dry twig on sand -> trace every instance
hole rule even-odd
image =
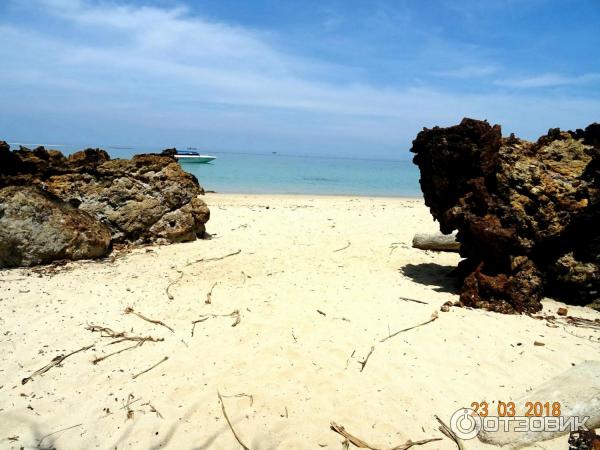
[[[214,282],[206,296],[205,304],[211,304],[212,302],[212,294],[213,290],[218,283],[219,282]]]
[[[349,246],[350,248],[351,243],[352,242],[348,241],[347,245],[341,248],[334,250],[334,252],[339,252],[344,250],[348,248]]]
[[[55,447],[51,444],[50,446],[46,447],[47,446],[42,446],[43,441],[47,438],[56,434],[75,428],[84,425],[81,423],[79,424],[78,424],[61,429],[45,435],[39,439],[38,438],[37,447],[38,449],[47,448],[53,448]]]
[[[50,363],[34,372],[29,376],[22,379],[21,381],[22,385],[26,384],[27,382],[32,381],[34,376],[42,375],[48,371],[52,368],[59,365],[66,359],[71,356],[80,352],[86,351],[94,346],[94,344],[86,346],[72,352],[66,355],[59,355],[52,359]]]
[[[237,251],[230,253],[220,257],[206,258],[202,258],[194,261],[190,263],[186,264],[185,268],[186,267],[192,264],[202,262],[208,262],[221,260],[229,257],[237,255],[241,253],[241,249],[238,249]]]
[[[416,303],[423,304],[427,305],[429,303],[420,300],[404,297],[399,297],[400,300],[405,301],[412,302]]]
[[[200,316],[200,319],[193,321],[192,324],[191,336],[193,337],[196,324],[208,320],[209,318],[224,317],[231,317],[235,319],[231,326],[234,327],[238,325],[241,321],[241,316],[239,310],[235,310],[231,313],[227,314],[212,314],[204,315]]]
[[[229,418],[226,412],[225,406],[221,395],[218,391],[217,393],[220,401],[223,414],[232,433],[237,441],[241,446],[244,450],[250,450],[242,441],[233,427]]]
[[[579,317],[569,316],[565,318],[566,324],[572,325],[579,328],[588,328],[596,331],[600,331],[600,319],[592,320]]]
[[[548,327],[557,328],[562,324],[565,332],[575,337],[587,340],[594,343],[600,343],[600,336],[595,335],[586,336],[582,336],[567,329],[566,325],[570,325],[577,328],[588,329],[594,332],[600,331],[600,319],[596,319],[594,320],[571,316],[564,317],[544,316],[532,316],[530,317],[540,320],[545,320]]]
[[[540,320],[546,320],[548,324],[552,325],[554,327],[558,327],[558,322],[580,328],[586,328],[591,329],[595,331],[600,331],[600,319],[595,319],[595,320],[572,316],[560,317],[556,317],[551,315],[547,316],[537,315],[531,315],[530,317]]]
[[[126,420],[129,420],[134,418],[134,411],[129,407],[133,404],[141,400],[141,398],[135,399],[134,400],[134,395],[130,393],[127,398],[127,400],[125,404],[120,408],[121,410],[126,409]]]
[[[179,282],[182,278],[184,273],[182,272],[184,271],[177,271],[179,272],[179,276],[176,279],[169,283],[165,290],[168,298],[170,299],[168,300],[173,300],[174,298],[172,294],[170,292],[170,288],[175,284]]]
[[[348,358],[346,362],[345,370],[349,369],[348,368],[350,359],[353,358],[356,351],[357,350],[353,350],[351,354]]]
[[[364,369],[371,355],[374,351],[374,346],[372,346],[369,352],[363,361],[359,361],[359,364],[361,364],[361,368],[360,371],[361,373]]]
[[[163,417],[161,413],[149,402],[147,402],[139,406],[148,406],[150,409],[150,411],[156,414],[158,418],[163,419]]]
[[[131,409],[130,406],[135,403],[142,400],[140,399],[142,398],[135,399],[134,395],[132,393],[128,394],[128,395],[126,403],[120,408],[121,410],[126,409],[130,410]]]
[[[592,335],[588,336],[584,336],[580,335],[568,330],[567,327],[563,327],[563,330],[567,333],[575,337],[586,340],[593,343],[600,343],[600,336],[596,336]]]
[[[413,329],[430,323],[434,321],[438,318],[438,314],[436,310],[431,316],[430,320],[427,321],[417,325],[407,328],[403,329],[391,334],[384,338],[380,340],[380,342],[384,342],[389,339],[403,332],[405,332]]]
[[[107,337],[115,339],[122,338],[126,336],[126,332],[116,332],[109,328],[97,325],[91,325],[89,323],[86,329],[92,332],[99,332],[101,335],[101,337]]]
[[[459,450],[464,450],[464,448],[462,442],[454,432],[436,415],[435,416],[436,419],[440,425],[439,429],[444,435],[453,440],[456,444]]]
[[[118,340],[111,342],[107,345],[112,345],[120,343],[126,341],[133,341],[138,342],[142,341],[147,342],[160,342],[164,341],[164,338],[155,338],[151,336],[128,336],[126,332],[114,332],[111,328],[95,325],[89,325],[85,328],[92,332],[100,332],[102,337],[107,337],[115,339],[119,339]]]
[[[92,362],[95,365],[104,360],[112,356],[116,355],[125,351],[139,347],[143,345],[145,341],[146,340],[139,340],[135,345],[128,347],[122,349],[109,354],[104,356],[95,358]]]
[[[195,336],[194,335],[195,327],[197,323],[203,322],[207,320],[208,320],[209,317],[203,317],[203,318],[193,321],[192,324],[191,337]]]
[[[331,424],[331,429],[345,438],[345,441],[343,442],[344,448],[348,448],[347,443],[351,443],[355,446],[359,448],[363,448],[373,450],[382,450],[382,447],[375,447],[368,444],[361,439],[353,435],[346,431],[344,427],[332,421]],[[406,450],[412,447],[426,444],[432,442],[441,440],[441,438],[434,438],[417,441],[408,441],[404,444],[399,445],[391,448],[388,450]]]
[[[169,359],[168,356],[165,356],[162,360],[158,362],[149,368],[137,374],[133,375],[132,374],[132,379],[135,379],[140,376],[148,372],[156,367]]]
[[[137,312],[131,307],[127,307],[124,311],[125,314],[133,314],[145,321],[158,325],[160,325],[168,329],[172,332],[174,333],[174,329],[167,325],[163,322],[159,320],[157,320],[151,319]]]
[[[241,249],[236,251],[220,257],[206,258],[202,258],[188,263],[183,266],[183,269],[193,264],[203,262],[208,262],[221,260],[241,253]],[[169,300],[173,300],[174,298],[170,292],[170,288],[181,280],[184,274],[183,270],[179,270],[179,275],[176,279],[169,283],[166,289],[166,293]]]

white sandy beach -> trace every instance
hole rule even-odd
[[[332,420],[369,443],[386,449],[413,439],[443,438],[416,449],[456,449],[455,443],[440,433],[434,414],[448,423],[453,411],[483,399],[509,401],[580,362],[598,358],[598,344],[570,334],[564,327],[549,328],[544,320],[457,308],[439,312],[442,303],[457,299],[447,274],[459,260],[458,254],[426,252],[410,248],[414,233],[438,231],[427,209],[420,199],[235,195],[206,194],[212,217],[206,228],[214,239],[168,246],[139,248],[104,261],[71,263],[55,270],[16,269],[0,271],[0,448],[240,449],[224,418],[216,392],[222,393],[229,417],[241,440],[252,449],[342,449],[342,437],[329,428]],[[165,341],[147,342],[92,365],[92,360],[136,344],[132,341],[107,345],[114,340],[85,329],[92,324],[136,336],[151,336]],[[46,365],[57,356],[94,344],[93,348],[70,356],[60,365],[22,385],[21,380]],[[391,333],[427,321],[438,310],[438,320],[379,342]],[[590,309],[568,306],[570,315],[591,318],[600,317]],[[174,332],[124,311],[127,307],[174,328]],[[566,449],[566,435],[535,448]],[[233,328],[234,317],[212,317],[191,327],[203,315],[225,315],[239,310],[240,322]],[[496,448],[474,440],[464,442],[467,449]],[[561,303],[545,300],[545,311],[554,314]],[[136,378],[131,378],[167,357],[166,361]],[[241,250],[238,254],[218,260],[199,261],[224,256]],[[360,364],[374,347],[362,372]],[[204,303],[212,286],[211,304]],[[426,305],[401,298],[418,299]]]

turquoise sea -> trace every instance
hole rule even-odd
[[[205,189],[222,193],[346,195],[375,196],[421,197],[421,193],[418,181],[420,172],[411,161],[411,155],[406,153],[403,160],[378,160],[286,155],[280,154],[254,154],[209,152],[218,158],[209,164],[180,163],[185,170],[195,175]],[[99,146],[109,152],[112,158],[130,158],[134,153],[154,152],[158,150],[142,147],[123,147]],[[58,145],[46,147],[60,150],[67,154],[85,147],[79,146]]]
[[[242,193],[310,194],[388,196],[414,197],[422,195],[418,183],[419,173],[416,167],[409,161],[391,161],[297,156],[230,154],[215,154],[216,160],[207,164],[181,163],[183,168],[197,177],[205,189],[219,192]]]

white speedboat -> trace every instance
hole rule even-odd
[[[215,156],[198,154],[200,153],[193,151],[178,151],[174,156],[177,160],[181,162],[192,163],[207,163],[217,158]]]

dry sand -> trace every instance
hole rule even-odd
[[[427,321],[444,302],[456,299],[448,274],[460,257],[411,249],[413,233],[437,230],[422,200],[379,198],[213,195],[206,196],[212,215],[208,228],[214,239],[161,247],[140,248],[107,261],[71,263],[54,272],[16,269],[0,272],[0,448],[240,449],[223,417],[216,391],[223,395],[229,417],[242,440],[253,449],[342,449],[342,437],[329,429],[332,420],[373,445],[391,447],[411,439],[444,438],[416,449],[453,449],[457,446],[438,431],[434,414],[448,422],[454,410],[483,399],[509,401],[585,359],[599,359],[599,344],[570,334],[578,329],[550,328],[544,322],[524,316],[505,316],[478,310],[452,308],[431,323],[379,342],[395,331]],[[164,338],[163,342],[148,342],[92,365],[92,360],[136,343],[129,342],[107,345],[113,340],[87,330],[89,324],[108,327],[117,332]],[[93,349],[75,354],[23,386],[20,381],[58,356],[92,344]],[[233,328],[233,317],[216,317],[197,323],[192,337],[192,322],[207,314],[228,314],[238,309],[241,322]],[[174,328],[174,332],[123,312],[127,307]],[[537,448],[566,449],[565,436],[544,443]],[[585,317],[600,317],[589,309],[569,307],[569,314]],[[465,442],[466,449],[493,448],[474,440]],[[548,300],[544,309],[553,314],[561,304]],[[241,253],[221,260],[194,262],[237,252]],[[133,380],[134,376],[164,359],[169,359]],[[373,345],[374,350],[361,372],[361,363]],[[210,304],[205,304],[207,293],[215,282]],[[405,301],[402,297],[420,300],[428,304]]]

